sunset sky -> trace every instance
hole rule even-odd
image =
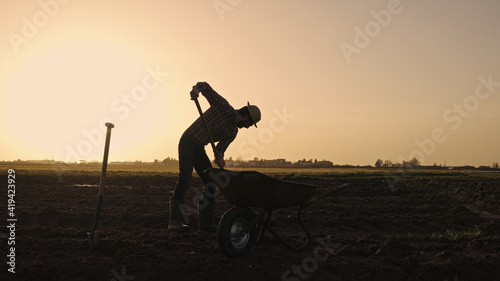
[[[377,159],[389,159],[396,163],[416,157],[424,164],[469,165],[490,165],[500,159],[500,0],[442,0],[379,0],[373,1],[299,0],[254,1],[232,0],[161,0],[127,1],[38,0],[38,1],[0,1],[0,99],[0,160],[52,159],[65,161],[102,160],[106,120],[113,123],[109,161],[150,161],[177,156],[177,146],[181,133],[199,116],[194,103],[190,100],[189,91],[196,82],[206,81],[236,108],[246,105],[247,101],[260,107],[263,117],[257,128],[243,129],[226,152],[226,158],[307,159],[329,160],[337,164],[373,165]],[[201,106],[206,110],[209,104],[201,97]],[[208,155],[212,158],[211,148],[207,146]]]

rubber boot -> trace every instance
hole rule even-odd
[[[213,233],[217,231],[217,227],[213,224],[212,218],[213,220],[213,216],[214,200],[212,199],[204,199],[207,201],[199,201],[199,229],[206,232]],[[207,203],[208,200],[208,205]]]
[[[187,230],[188,226],[182,223],[182,215],[181,211],[180,206],[183,202],[182,200],[171,199],[170,202],[170,221],[168,227],[169,230]]]

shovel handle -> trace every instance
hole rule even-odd
[[[217,155],[217,150],[214,144],[213,138],[212,136],[209,128],[204,115],[202,111],[201,107],[197,98],[195,99],[194,100],[196,105],[202,121],[209,138],[214,154]]]
[[[105,144],[103,160],[99,188],[98,195],[102,197],[102,192],[104,187],[106,183],[106,175],[108,158],[110,141],[111,133],[111,129],[115,126],[111,123],[106,123],[105,125],[107,128]]]
[[[106,174],[108,158],[111,133],[111,129],[115,126],[111,123],[106,123],[105,125],[107,128],[105,144],[103,161],[98,194],[98,198],[95,218],[93,226],[91,231],[89,234],[89,244],[91,249],[94,250],[98,245],[98,238],[96,234],[96,230],[98,225],[100,212],[102,204],[103,198],[102,192],[105,186],[106,182]]]

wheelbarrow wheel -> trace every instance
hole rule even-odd
[[[255,243],[256,237],[256,228],[254,227],[245,232],[245,230],[249,225],[255,216],[250,210],[241,207],[237,207],[229,210],[224,214],[219,223],[217,233],[218,244],[223,253],[230,258],[245,256]]]

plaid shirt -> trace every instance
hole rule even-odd
[[[233,121],[237,111],[229,104],[227,100],[214,91],[208,83],[204,82],[200,82],[196,84],[196,86],[209,102],[210,108],[204,112],[204,115],[213,138],[213,141],[218,143],[216,147],[223,159],[224,153],[229,145],[235,138],[238,132],[238,128]],[[210,141],[200,116],[184,133],[184,134],[196,140],[204,146],[211,142]]]

